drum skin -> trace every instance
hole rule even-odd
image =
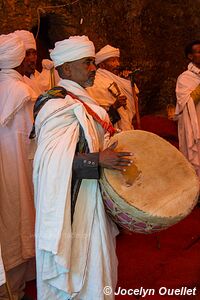
[[[183,155],[173,146],[165,140],[154,134],[145,131],[137,130],[120,132],[111,138],[109,145],[118,140],[116,151],[126,151],[133,153],[132,159],[134,163],[124,172],[107,169],[102,169],[100,182],[103,199],[107,212],[116,223],[122,227],[131,231],[141,233],[148,234],[165,229],[175,224],[187,216],[192,210],[197,202],[199,194],[199,181],[193,168]]]

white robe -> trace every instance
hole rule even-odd
[[[5,269],[9,270],[17,266],[34,256],[34,213],[33,190],[32,179],[32,162],[28,159],[29,143],[29,135],[33,119],[32,114],[33,104],[36,97],[34,93],[23,81],[23,77],[14,70],[9,69],[0,71],[0,93],[1,97],[0,106],[0,189],[0,239],[2,250]]]
[[[5,273],[4,267],[1,254],[1,244],[0,246],[0,286],[4,284],[6,282]]]
[[[115,237],[118,232],[115,225],[110,221],[105,212],[98,181],[94,179],[82,181],[77,200],[72,227],[71,223],[71,187],[72,165],[74,155],[79,136],[79,128],[81,124],[91,152],[97,152],[103,149],[104,132],[101,126],[95,122],[91,116],[87,113],[83,105],[69,96],[64,99],[53,99],[48,101],[39,113],[36,119],[36,135],[38,139],[38,145],[34,160],[34,183],[36,214],[36,250],[37,272],[37,283],[38,299],[43,300],[53,299],[58,300],[75,299],[80,300],[93,300],[114,299],[114,295],[104,297],[103,290],[104,286],[111,285],[115,290],[117,279],[117,260],[115,252]],[[76,95],[85,102],[103,119],[109,120],[106,112],[94,102],[83,88],[73,81],[62,80],[59,84]]]
[[[191,62],[188,66],[188,70],[184,72],[178,77],[177,81],[176,90],[177,102],[175,114],[178,120],[178,124],[179,146],[180,150],[190,162],[194,167],[196,171],[198,176],[200,177],[200,102],[195,106],[193,99],[190,95],[193,90],[200,84],[200,70],[194,65]]]
[[[25,75],[24,76],[24,82],[34,90],[37,95],[37,96],[41,95],[44,91],[43,87],[40,85],[38,79],[37,79],[40,74],[37,70],[36,70],[34,74],[31,74],[30,78]]]
[[[108,90],[108,88],[113,82],[117,83],[121,93],[121,95],[125,95],[127,97],[127,101],[126,110],[123,106],[118,109],[118,112],[121,118],[115,125],[116,128],[123,130],[129,130],[133,129],[132,121],[135,114],[135,106],[132,93],[132,89],[131,85],[130,80],[125,79],[118,76],[104,69],[99,68],[96,73],[94,84],[92,87],[87,88],[89,95],[99,103],[99,105],[103,107],[108,110],[111,105],[117,100]]]
[[[26,84],[30,86],[35,92],[38,96],[42,94],[44,92],[52,88],[51,85],[51,79],[50,81],[51,75],[50,70],[48,69],[43,68],[41,73],[36,70],[34,74],[31,74],[30,78],[26,76],[24,76],[24,80]],[[54,70],[55,82],[55,84],[57,84],[59,80],[59,78],[58,74],[56,70]]]

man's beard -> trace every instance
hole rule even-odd
[[[85,85],[85,88],[90,87],[94,84],[95,76],[96,72],[91,72],[87,80],[84,85]]]

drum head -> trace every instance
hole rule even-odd
[[[101,182],[104,195],[109,195],[116,205],[122,212],[139,220],[143,220],[165,228],[176,223],[190,213],[197,201],[199,193],[199,181],[193,168],[183,155],[173,146],[165,140],[154,134],[145,131],[137,130],[133,130],[120,133],[111,138],[109,145],[118,140],[116,151],[127,151],[133,153],[133,165],[127,168],[127,172],[116,171],[107,169],[103,169]]]

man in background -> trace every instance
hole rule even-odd
[[[28,159],[29,151],[29,141],[28,137],[33,122],[32,111],[34,102],[37,96],[34,92],[23,80],[24,72],[23,61],[25,57],[25,48],[23,42],[16,34],[12,33],[0,36],[0,94],[1,96],[0,107],[0,174],[0,240],[3,260],[8,282],[12,293],[15,300],[28,298],[23,297],[26,280],[31,280],[35,278],[34,267],[34,259],[35,253],[34,236],[35,214],[33,195],[32,172],[32,161]],[[0,289],[0,299],[9,299],[4,285]]]
[[[54,69],[54,65],[52,61],[48,59],[43,59],[42,62],[42,66],[43,68],[41,73],[36,70],[37,58],[37,52],[36,41],[32,33],[26,30],[16,30],[15,33],[24,43],[26,50],[26,54],[24,62],[25,72],[24,81],[39,95],[45,91],[49,90],[51,88],[57,83],[59,79],[57,73]]]
[[[176,93],[177,101],[175,115],[178,120],[178,124],[179,146],[180,150],[195,168],[197,174],[200,179],[200,40],[196,40],[187,45],[185,49],[185,54],[187,58],[190,62],[186,71],[185,71],[178,77],[176,87]]]
[[[1,248],[1,244],[0,247],[0,285],[1,287],[4,283],[5,285],[6,280],[5,275],[4,265],[2,259]]]
[[[87,89],[88,93],[92,97],[98,102],[100,106],[104,107],[108,113],[111,120],[115,127],[122,130],[129,130],[133,129],[133,120],[135,113],[135,105],[133,97],[133,91],[130,80],[125,79],[117,76],[118,72],[120,52],[118,48],[115,48],[109,45],[107,45],[100,50],[100,51],[96,53],[95,61],[98,68],[96,74],[95,81],[93,86]]]

